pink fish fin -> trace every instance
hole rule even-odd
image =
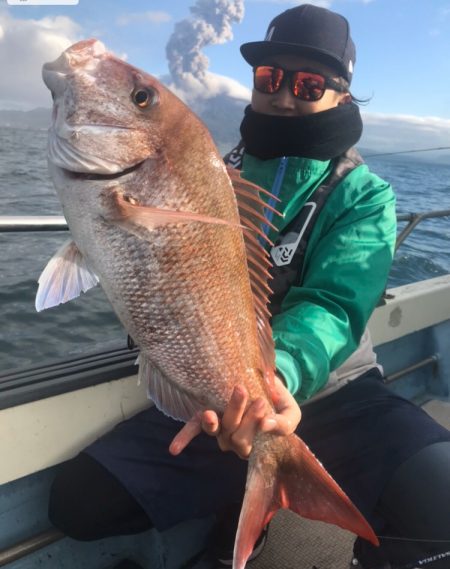
[[[263,528],[280,508],[289,509],[306,518],[333,524],[358,535],[378,546],[378,540],[369,524],[347,496],[312,453],[301,439],[294,434],[287,437],[277,437],[267,434],[262,434],[257,437],[249,462],[245,497],[240,516],[235,545],[233,569],[243,569]]]
[[[279,198],[267,190],[242,178],[240,174],[240,171],[230,166],[226,167],[228,174],[233,182],[234,186],[236,182],[237,187],[243,181],[244,187],[239,189],[245,189],[246,186],[250,185],[253,187],[252,194],[256,189],[258,198],[261,193],[266,195],[269,197],[274,199],[274,201],[281,202]],[[264,202],[263,207],[265,208],[267,207]],[[282,215],[278,211],[278,215]],[[235,188],[236,191],[236,185]]]
[[[162,412],[176,420],[187,421],[191,419],[198,410],[205,408],[195,397],[169,379],[157,366],[153,364],[147,356],[141,352],[139,359],[139,382],[143,381],[147,382],[148,388],[148,396]]]
[[[265,223],[274,228],[273,224],[268,223],[264,215],[265,202],[260,198],[260,193],[271,194],[258,186],[241,178],[239,171],[231,168],[226,168],[234,188],[238,205],[241,223],[248,230],[243,232],[246,249],[250,280],[254,299],[259,342],[263,365],[262,373],[265,379],[272,400],[276,403],[276,395],[274,379],[275,359],[274,345],[270,323],[270,314],[268,309],[269,297],[272,292],[268,283],[271,277],[269,272],[271,267],[269,255],[254,234],[266,237],[261,229]],[[281,215],[276,209],[269,207],[274,213]]]
[[[228,226],[231,227],[242,227],[238,224],[222,219],[195,212],[187,211],[179,211],[147,206],[139,203],[136,199],[121,192],[117,191],[108,195],[108,204],[109,214],[106,219],[135,234],[136,227],[145,229],[151,231],[159,227],[171,224],[196,222]],[[142,238],[142,233],[137,235]]]
[[[99,280],[92,270],[88,267],[82,254],[79,250],[76,244],[72,241],[68,241],[62,245],[56,253],[50,260],[41,274],[38,280],[39,285],[35,302],[35,307],[38,312],[58,305],[69,301],[77,297],[82,293],[97,285]]]

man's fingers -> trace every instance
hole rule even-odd
[[[223,433],[234,433],[240,424],[246,408],[248,400],[248,392],[243,386],[237,385],[233,390],[230,400],[224,412],[221,422],[221,429]]]
[[[262,399],[257,399],[249,406],[243,417],[238,429],[231,435],[230,440],[231,441],[233,450],[242,458],[248,458],[253,446],[253,441],[256,434],[260,429],[260,423],[267,411],[267,403]]]
[[[202,432],[201,415],[198,413],[186,423],[173,439],[169,447],[169,452],[175,456],[181,453],[186,447],[196,436]]]
[[[174,438],[169,448],[170,454],[177,455],[202,431],[211,436],[215,436],[221,449],[225,451],[232,450],[242,458],[248,458],[252,448],[254,439],[258,431],[270,432],[276,435],[285,436],[294,432],[301,418],[301,411],[295,399],[289,392],[281,380],[276,378],[276,387],[279,397],[274,411],[269,407],[269,403],[264,398],[259,398],[248,405],[249,395],[245,387],[241,385],[236,385],[221,420],[215,411],[209,410],[197,413],[179,432]]]
[[[218,415],[213,411],[205,411],[202,416],[201,421],[201,425],[205,433],[211,436],[217,436],[221,429],[220,421]]]
[[[295,431],[301,419],[301,411],[299,406],[292,394],[288,391],[282,382],[277,377],[277,389],[279,396],[275,413],[266,417],[261,421],[260,426],[261,431],[266,432],[270,432],[276,435],[289,435]]]
[[[275,435],[279,435],[286,436],[292,434],[297,426],[298,422],[280,414],[275,415],[266,417],[261,421],[260,428],[261,432],[270,432]]]

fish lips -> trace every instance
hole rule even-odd
[[[66,50],[55,60],[44,64],[42,70],[42,79],[51,92],[54,97],[64,91],[67,76],[82,68],[86,71],[92,72],[106,54],[106,49],[103,43],[95,39],[91,39],[78,42]]]
[[[138,160],[131,164],[125,160],[113,161],[105,157],[99,156],[82,149],[71,143],[72,136],[77,136],[78,128],[65,124],[61,127],[54,123],[49,133],[48,146],[48,159],[50,163],[66,172],[71,178],[100,179],[114,179],[132,172],[139,168],[145,161],[145,159]],[[104,128],[111,130],[110,125],[88,127],[98,129]]]
[[[121,171],[115,173],[107,174],[88,172],[72,171],[64,167],[59,166],[55,165],[60,169],[65,177],[76,180],[87,180],[104,181],[113,180],[127,176],[134,173],[142,167],[145,161],[145,160],[136,164]]]

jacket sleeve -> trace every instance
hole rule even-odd
[[[328,210],[327,221],[322,225],[320,237],[310,244],[305,261],[305,269],[302,287],[292,286],[282,303],[281,312],[273,318],[272,324],[276,350],[276,365],[291,392],[300,401],[307,399],[326,385],[330,372],[340,366],[357,347],[368,320],[383,292],[392,262],[396,236],[395,198],[391,186],[370,173],[359,188],[352,187],[351,174],[342,183],[343,207],[335,215],[334,219]]]

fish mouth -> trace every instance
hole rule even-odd
[[[106,49],[103,43],[93,38],[92,39],[80,41],[64,51],[55,61],[44,63],[42,70],[42,75],[44,82],[52,93],[56,95],[64,89],[64,85],[67,75],[81,69],[93,71],[98,63],[106,56]]]
[[[97,138],[105,132],[110,136],[118,132],[128,131],[132,129],[118,125],[69,125],[59,111],[54,116],[49,132],[47,151],[49,162],[72,173],[109,175],[119,173],[139,163],[143,157],[139,156],[127,159],[119,155],[113,155],[111,151],[111,144],[106,144]],[[85,143],[79,147],[77,141],[81,137],[85,138]]]
[[[63,167],[59,167],[65,175],[65,176],[71,179],[84,180],[114,180],[133,173],[134,172],[141,168],[145,161],[145,160],[134,165],[116,173],[104,174],[89,172],[85,172],[73,171]]]

